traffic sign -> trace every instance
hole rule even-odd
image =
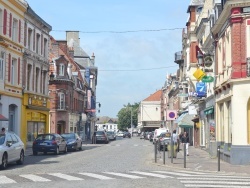
[[[177,111],[175,110],[167,110],[167,120],[175,120],[177,117]]]

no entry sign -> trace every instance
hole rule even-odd
[[[177,111],[175,110],[167,110],[167,120],[175,120],[177,117]]]

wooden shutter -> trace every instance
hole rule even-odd
[[[9,37],[13,36],[12,35],[11,31],[12,33],[12,14],[10,12],[9,23]]]
[[[6,35],[7,31],[7,11],[8,10],[4,9],[4,14],[3,27],[3,34]]]
[[[20,56],[18,59],[18,86],[20,83]]]

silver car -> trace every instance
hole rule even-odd
[[[107,131],[107,135],[110,141],[111,140],[116,140],[116,136],[114,132],[112,131]]]
[[[0,133],[0,168],[2,169],[6,169],[8,164],[12,162],[16,162],[18,164],[23,164],[24,160],[24,153],[25,149],[24,148],[24,144],[21,140],[15,133],[11,132],[8,132],[4,133]]]

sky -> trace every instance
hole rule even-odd
[[[108,116],[111,118],[116,118],[119,111],[124,105],[138,103],[142,101],[163,87],[168,74],[176,73],[178,66],[174,61],[175,53],[182,50],[182,28],[186,28],[186,24],[188,17],[187,10],[190,0],[173,1],[169,0],[51,0],[26,0],[32,9],[45,21],[53,27],[50,33],[56,40],[66,40],[66,31],[79,31],[81,47],[90,57],[94,52],[95,56],[95,64],[98,68],[98,75],[96,101],[101,104],[100,111],[96,116]]]

